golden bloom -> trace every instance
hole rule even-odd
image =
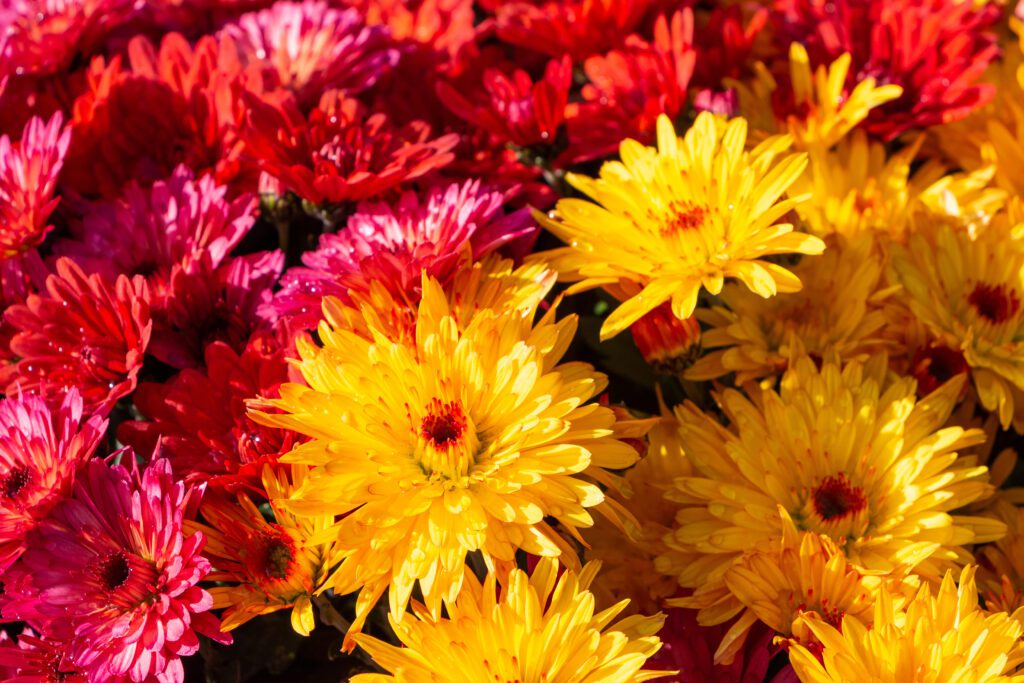
[[[913,315],[925,324],[938,344],[960,352],[970,368],[974,386],[984,409],[997,413],[1004,429],[1012,423],[1020,431],[1024,426],[1024,272],[1024,240],[1019,233],[1024,224],[1012,229],[1007,226],[1008,214],[1000,214],[991,226],[973,231],[941,224],[926,232],[915,232],[906,248],[896,248],[892,258],[894,271],[906,294],[906,303]]]
[[[1022,682],[1024,677],[1013,673],[1024,660],[1023,624],[1024,610],[1011,615],[1004,613],[988,614],[979,607],[973,566],[962,569],[958,589],[951,572],[947,572],[935,596],[930,585],[925,582],[904,610],[897,609],[889,595],[883,590],[875,603],[873,625],[869,627],[856,617],[847,615],[840,630],[821,620],[805,617],[805,626],[824,644],[823,661],[801,644],[795,642],[790,651],[790,661],[800,679],[808,683],[858,683],[865,680],[883,683],[936,683],[946,681],[973,683]]]
[[[1006,523],[1008,530],[1006,536],[993,543],[976,550],[976,555],[979,566],[979,582],[982,588],[986,608],[991,611],[1001,611],[1012,612],[1024,606],[1024,509],[1005,501],[999,501],[994,507],[994,511],[998,518]]]
[[[785,154],[792,141],[787,135],[770,138],[751,151],[744,151],[748,124],[742,119],[726,121],[706,112],[699,115],[683,139],[678,138],[667,116],[658,117],[656,150],[629,139],[620,146],[621,161],[605,162],[597,179],[571,174],[567,180],[594,201],[571,198],[560,200],[550,217],[537,213],[537,219],[568,246],[534,256],[559,272],[559,278],[576,283],[570,293],[601,286],[624,302],[603,322],[601,339],[613,337],[660,304],[670,300],[674,316],[685,321],[693,312],[702,286],[714,295],[720,292],[725,278],[736,278],[762,297],[799,290],[801,282],[783,267],[762,259],[772,255],[791,253],[818,254],[825,248],[820,239],[793,231],[791,224],[777,223],[801,198],[779,199],[807,165],[803,154]]]
[[[792,271],[804,284],[804,289],[796,293],[782,294],[767,301],[762,300],[741,287],[727,283],[719,299],[722,305],[697,309],[696,317],[708,326],[702,337],[702,345],[707,352],[683,375],[689,380],[713,379],[735,372],[737,384],[780,374],[798,349],[818,358],[834,355],[843,360],[863,360],[892,344],[883,335],[886,319],[882,306],[889,292],[882,287],[883,262],[869,239],[855,241],[834,240],[822,257],[801,260]]]
[[[412,603],[417,619],[391,620],[392,626],[404,647],[396,647],[360,633],[355,639],[389,675],[363,674],[352,678],[353,683],[383,683],[388,680],[409,683],[482,683],[486,681],[538,681],[622,683],[648,681],[671,673],[643,669],[644,663],[662,646],[657,636],[665,617],[661,614],[651,617],[633,616],[611,623],[626,605],[625,601],[596,614],[594,596],[588,591],[601,563],[589,563],[578,574],[570,569],[557,577],[557,562],[543,558],[530,576],[518,569],[512,571],[499,593],[494,573],[489,574],[482,585],[469,573],[457,601],[448,606],[449,618],[440,618],[422,605]]]
[[[682,504],[674,532],[665,539],[672,551],[657,561],[668,567],[675,552],[701,555],[698,560],[677,564],[681,586],[694,588],[723,582],[729,568],[746,551],[774,552],[782,536],[781,506],[801,529],[827,535],[856,569],[889,572],[911,565],[919,575],[937,579],[945,568],[972,560],[964,546],[1000,537],[1006,528],[996,520],[953,514],[955,510],[990,493],[986,467],[958,464],[954,451],[977,443],[984,436],[980,431],[944,426],[962,386],[961,377],[919,401],[912,378],[889,378],[887,358],[882,353],[865,363],[851,362],[843,366],[826,358],[820,371],[809,357],[798,358],[782,378],[780,391],[753,388],[749,399],[736,390],[725,390],[715,397],[730,422],[728,427],[690,403],[677,407],[682,442],[696,475],[678,478],[670,497]]]
[[[334,318],[335,307],[328,301],[318,332],[322,347],[305,338],[299,339],[297,367],[309,385],[284,384],[280,399],[265,401],[281,413],[255,412],[255,420],[289,428],[312,438],[282,458],[311,466],[311,473],[289,502],[297,514],[342,516],[331,531],[344,558],[330,582],[337,593],[360,591],[352,632],[358,632],[370,609],[387,589],[392,616],[399,621],[417,581],[427,606],[435,616],[460,593],[466,553],[479,551],[490,569],[502,573],[514,566],[516,550],[576,562],[575,550],[548,524],[552,519],[568,534],[593,523],[589,509],[601,504],[605,496],[592,480],[609,481],[608,469],[622,469],[636,462],[637,450],[614,437],[615,414],[607,407],[586,403],[606,387],[607,378],[585,363],[557,364],[575,334],[576,317],[554,320],[554,306],[535,326],[530,317],[486,308],[459,322],[438,283],[426,276],[412,340],[397,342],[376,326],[376,315],[369,311],[364,322],[371,337],[351,331]]]
[[[333,525],[333,516],[297,516],[287,509],[287,500],[293,491],[303,485],[308,469],[300,465],[290,467],[290,475],[285,471],[276,472],[270,466],[264,469],[262,481],[273,515],[273,521],[268,521],[249,497],[243,493],[233,500],[217,494],[207,494],[203,499],[201,512],[206,524],[194,523],[194,529],[202,532],[207,538],[203,553],[214,567],[207,579],[227,584],[209,588],[216,609],[225,608],[222,619],[222,630],[231,630],[255,617],[283,609],[292,609],[292,628],[299,633],[307,636],[314,626],[311,598],[325,588],[330,569],[339,560],[332,542],[323,543],[313,540]]]

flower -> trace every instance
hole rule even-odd
[[[262,426],[250,419],[246,411],[246,400],[260,396],[277,396],[277,388],[289,379],[284,349],[272,347],[274,342],[257,337],[239,354],[224,342],[214,341],[205,347],[203,369],[186,368],[165,383],[141,383],[134,397],[135,406],[149,421],[129,421],[119,425],[118,438],[139,452],[152,453],[157,450],[170,461],[179,475],[190,483],[209,482],[211,486],[233,491],[244,485],[258,492],[263,464],[276,462],[280,455],[289,451],[297,440],[294,432]]]
[[[399,304],[414,310],[419,300],[419,288],[423,270],[446,286],[468,259],[479,260],[495,250],[516,240],[531,240],[537,230],[526,210],[503,213],[504,193],[483,188],[478,180],[431,188],[421,200],[414,192],[405,192],[393,203],[361,203],[347,222],[347,230],[321,235],[319,249],[302,254],[304,267],[293,268],[283,277],[281,293],[276,295],[274,309],[282,316],[293,316],[312,328],[320,318],[321,300],[328,295],[347,301],[356,293],[369,293],[372,283],[381,283]]]
[[[1024,345],[1019,341],[1024,331],[1024,245],[1003,223],[972,233],[958,226],[940,225],[927,232],[919,231],[912,234],[907,248],[897,247],[892,256],[892,266],[905,292],[905,301],[911,312],[926,325],[937,343],[961,352],[970,369],[974,387],[984,409],[997,413],[1004,429],[1013,423],[1019,431],[1024,424],[1020,415],[1024,408]]]
[[[204,497],[200,511],[206,524],[196,523],[192,526],[207,538],[203,553],[214,568],[207,579],[221,584],[210,589],[214,609],[224,609],[221,629],[229,631],[258,616],[289,608],[293,630],[307,636],[315,626],[311,598],[326,587],[330,569],[337,561],[332,543],[320,544],[312,540],[333,525],[333,516],[297,516],[287,509],[285,503],[294,490],[302,486],[308,470],[295,464],[289,470],[276,471],[268,466],[263,469],[262,480],[263,489],[273,512],[273,521],[268,521],[247,494],[239,493],[236,499],[214,494]]]
[[[881,353],[863,363],[854,361],[842,365],[826,357],[820,371],[809,357],[798,358],[781,378],[781,391],[751,387],[751,399],[730,388],[714,396],[728,419],[727,427],[689,402],[676,408],[685,454],[697,474],[676,479],[670,498],[680,504],[675,530],[664,539],[671,552],[658,558],[660,568],[676,567],[682,587],[710,590],[745,552],[775,552],[783,535],[783,509],[801,530],[827,535],[856,570],[891,573],[907,566],[926,578],[937,578],[945,568],[968,563],[972,557],[964,546],[1002,537],[1006,527],[996,520],[950,512],[991,494],[987,468],[955,460],[955,451],[982,442],[982,431],[945,426],[963,384],[955,379],[920,401],[916,399],[914,379],[888,377],[888,359]],[[683,563],[672,558],[678,552],[699,558]]]
[[[64,395],[58,409],[51,412],[41,397],[15,394],[0,400],[0,576],[24,551],[26,533],[47,516],[50,510],[70,493],[77,469],[91,457],[106,430],[106,422],[100,414],[83,419],[83,402],[76,389],[72,388]]]
[[[887,322],[883,308],[888,293],[884,287],[882,258],[869,239],[832,242],[822,257],[801,260],[792,270],[805,287],[793,294],[783,294],[766,301],[736,284],[726,284],[718,300],[723,304],[697,310],[696,315],[707,327],[702,336],[703,348],[708,351],[686,371],[686,378],[696,380],[715,379],[734,372],[738,384],[779,374],[786,369],[793,354],[798,349],[818,359],[832,355],[844,360],[864,360],[894,344],[883,335]]]
[[[831,63],[844,53],[850,53],[852,61],[847,82],[851,86],[872,77],[878,83],[893,84],[903,88],[900,97],[872,111],[864,125],[868,132],[888,141],[913,128],[923,128],[962,119],[993,96],[993,87],[977,82],[987,66],[998,54],[995,36],[989,29],[1000,17],[999,7],[952,0],[872,0],[865,2],[842,0],[785,0],[776,4],[772,19],[776,29],[777,40],[784,49],[796,41],[806,46],[812,67]]]
[[[481,83],[474,88],[475,97],[467,97],[443,80],[437,85],[438,96],[454,114],[489,132],[502,143],[509,143],[523,148],[538,145],[554,145],[565,117],[572,77],[572,65],[568,57],[548,62],[543,77],[534,83],[526,71],[516,68],[510,75],[497,68],[484,69]]]
[[[742,118],[727,122],[703,112],[683,139],[678,139],[667,116],[658,118],[658,149],[644,147],[631,139],[621,143],[622,162],[606,162],[597,180],[569,173],[568,182],[598,203],[580,199],[561,199],[551,217],[534,214],[545,227],[569,245],[540,255],[566,280],[577,282],[570,292],[604,285],[625,301],[603,322],[600,338],[610,338],[665,301],[671,300],[673,314],[683,321],[693,313],[701,287],[718,294],[726,277],[737,278],[762,297],[800,289],[799,279],[780,266],[763,260],[765,256],[787,253],[820,254],[825,246],[818,238],[793,232],[790,224],[773,224],[799,203],[799,197],[777,201],[789,185],[802,173],[807,161],[803,155],[790,155],[777,159],[791,144],[787,137],[772,138],[749,152],[744,151],[747,124]]]
[[[99,272],[112,281],[120,274],[145,276],[154,308],[163,309],[167,304],[173,267],[209,254],[213,268],[220,265],[253,225],[257,203],[256,196],[246,193],[228,200],[228,188],[218,184],[209,174],[197,178],[187,166],[179,165],[168,179],[157,182],[145,189],[132,181],[117,199],[89,206],[73,240],[61,240],[54,245],[54,253],[72,258],[88,273]]]
[[[696,87],[712,90],[720,90],[727,80],[734,81],[745,77],[750,69],[751,56],[755,51],[755,43],[770,16],[767,7],[748,8],[735,5],[718,5],[712,9],[705,23],[694,33],[694,43],[698,56],[695,62],[692,83]]]
[[[195,653],[199,647],[197,633],[225,643],[231,638],[220,633],[218,620],[210,612],[212,597],[197,585],[210,572],[209,564],[200,554],[204,540],[201,534],[186,534],[182,528],[197,493],[174,481],[168,462],[158,459],[142,472],[94,459],[83,469],[71,497],[56,507],[50,518],[29,534],[27,551],[5,576],[6,603],[4,617],[25,620],[43,635],[67,640],[70,661],[93,681],[129,680],[135,683],[157,679],[181,683],[185,677],[180,658]]]
[[[144,284],[140,279],[131,280],[121,275],[112,286],[97,274],[88,276],[70,259],[58,259],[55,273],[46,279],[45,293],[29,295],[25,303],[9,307],[5,313],[5,321],[18,330],[11,341],[10,349],[19,359],[17,363],[0,371],[0,383],[6,385],[6,394],[22,391],[43,394],[52,407],[60,405],[60,394],[74,387],[78,388],[87,412],[108,410],[116,401],[134,390],[152,328]]]
[[[10,642],[6,632],[0,632],[0,675],[9,683],[89,683],[87,676],[76,669],[69,657],[69,647],[67,643],[40,638],[30,628],[26,628],[18,635],[16,644]]]
[[[955,680],[967,683],[992,683],[1021,680],[1014,673],[1024,657],[1022,612],[988,614],[979,607],[973,567],[962,569],[958,588],[951,572],[946,573],[935,597],[930,584],[925,583],[904,610],[897,609],[887,594],[881,593],[874,609],[874,625],[870,629],[854,616],[846,616],[841,630],[820,620],[805,617],[805,625],[824,645],[823,661],[801,644],[794,643],[790,651],[790,660],[800,680],[815,683],[868,680],[894,683],[923,675],[925,680]]]
[[[613,683],[654,680],[670,673],[643,668],[645,663],[661,646],[656,634],[664,620],[663,614],[650,617],[633,616],[611,623],[625,606],[624,602],[595,615],[593,597],[589,590],[601,563],[590,563],[578,573],[570,570],[557,576],[557,563],[545,557],[529,575],[515,568],[498,591],[496,576],[490,572],[482,585],[469,573],[457,601],[449,607],[449,618],[440,618],[418,602],[413,604],[417,619],[390,620],[404,647],[396,647],[366,635],[356,635],[357,642],[391,675],[363,674],[352,677],[353,683],[383,683],[387,681],[445,680],[454,683],[474,683],[487,680],[533,680],[539,675],[552,680],[592,680]]]
[[[365,318],[369,340],[332,317],[329,298],[317,333],[322,347],[300,337],[298,368],[309,386],[285,384],[278,399],[260,402],[282,413],[253,412],[257,422],[293,430],[312,438],[281,459],[313,467],[305,484],[293,496],[296,513],[341,516],[336,525],[342,562],[332,581],[338,594],[360,591],[351,633],[359,632],[370,608],[388,588],[391,615],[399,621],[417,580],[430,613],[439,616],[443,602],[453,603],[462,585],[466,553],[479,551],[490,568],[507,573],[519,548],[537,556],[560,557],[572,564],[576,553],[547,521],[557,521],[569,533],[593,523],[589,510],[605,500],[600,488],[584,477],[607,481],[613,476],[606,470],[626,468],[638,458],[634,448],[614,438],[615,414],[606,407],[586,403],[606,386],[606,378],[584,363],[557,365],[576,329],[574,316],[555,323],[553,307],[534,327],[530,315],[483,308],[468,320],[457,320],[439,283],[425,274],[413,341],[394,342],[371,314]]]
[[[1007,524],[1008,530],[1006,536],[993,543],[977,549],[975,554],[979,567],[979,584],[983,591],[982,595],[986,609],[993,612],[1001,611],[1011,613],[1024,606],[1024,542],[1024,509],[1004,501],[998,501],[993,511],[999,519]]]
[[[673,315],[670,303],[665,302],[643,316],[630,327],[632,337],[645,361],[663,374],[679,374],[686,370],[699,356],[701,347],[701,334],[700,325],[696,317],[680,320]]]
[[[369,199],[443,167],[453,159],[452,151],[459,139],[454,133],[432,138],[431,128],[422,121],[415,121],[398,128],[382,113],[369,114],[359,101],[346,98],[336,91],[327,91],[322,97],[318,106],[305,118],[293,99],[286,98],[276,105],[249,94],[245,100],[249,109],[245,137],[248,152],[259,162],[260,168],[279,180],[284,186],[312,204],[337,203]]]
[[[381,27],[366,27],[356,9],[343,10],[332,8],[321,0],[304,0],[300,2],[280,1],[263,10],[247,13],[221,29],[220,36],[232,39],[246,62],[260,66],[262,70],[273,75],[273,81],[294,91],[301,107],[313,106],[323,91],[336,88],[353,95],[370,88],[386,71],[397,63],[400,53],[391,43],[387,31]]]

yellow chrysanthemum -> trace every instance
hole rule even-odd
[[[216,609],[225,609],[222,618],[222,630],[231,630],[258,616],[285,609],[292,609],[291,619],[293,630],[307,636],[315,626],[311,598],[325,588],[331,569],[339,559],[333,542],[314,541],[334,524],[333,516],[296,516],[285,506],[292,492],[303,485],[308,470],[303,465],[293,465],[288,472],[264,468],[262,481],[274,517],[269,522],[245,493],[229,499],[222,495],[210,494],[203,498],[202,515],[207,524],[191,523],[194,529],[202,532],[206,538],[204,553],[214,567],[208,578],[221,584],[209,589]]]
[[[822,257],[803,259],[792,271],[805,285],[801,291],[777,296],[765,302],[743,288],[727,283],[719,299],[722,305],[698,309],[695,316],[708,327],[702,334],[702,347],[708,351],[683,374],[689,380],[708,380],[735,372],[737,384],[782,373],[797,349],[819,358],[834,355],[843,360],[863,360],[891,345],[882,333],[887,320],[882,306],[889,292],[882,287],[883,261],[870,241],[862,239],[851,243],[835,240]]]
[[[781,506],[802,530],[826,534],[858,569],[886,572],[913,565],[917,574],[937,578],[946,567],[972,560],[964,546],[1001,537],[1006,527],[995,520],[950,513],[990,492],[985,466],[961,467],[954,451],[978,443],[982,432],[943,426],[953,408],[963,382],[954,380],[918,402],[913,379],[889,377],[887,357],[879,354],[865,364],[854,362],[842,366],[827,358],[820,371],[809,357],[798,358],[782,378],[780,391],[751,388],[756,392],[750,400],[734,389],[721,392],[715,397],[730,422],[728,427],[690,403],[677,407],[682,442],[696,476],[678,478],[670,496],[682,505],[674,532],[665,541],[673,552],[657,560],[662,567],[673,563],[674,552],[700,555],[698,560],[678,564],[680,585],[694,589],[723,582],[726,571],[745,551],[773,552],[782,536]]]
[[[1011,229],[1005,213],[983,230],[970,231],[947,225],[936,226],[931,231],[915,233],[906,248],[897,248],[892,257],[893,268],[906,293],[906,304],[914,315],[927,326],[938,344],[960,352],[970,367],[973,383],[983,407],[998,414],[1004,429],[1012,423],[1020,430],[1024,427],[1024,285],[1024,224]]]
[[[746,152],[747,125],[744,119],[726,121],[706,112],[699,115],[683,139],[677,137],[670,120],[663,114],[657,124],[658,150],[629,139],[620,146],[621,161],[607,162],[596,179],[570,174],[568,182],[595,201],[571,198],[560,200],[550,217],[537,213],[537,219],[569,246],[536,255],[558,271],[561,279],[578,283],[569,292],[602,286],[624,302],[603,322],[601,338],[613,337],[663,302],[671,301],[673,315],[682,320],[692,315],[702,286],[715,295],[720,292],[725,278],[736,278],[762,297],[799,290],[800,282],[787,269],[762,259],[771,255],[791,253],[819,254],[825,245],[815,237],[793,232],[790,224],[775,224],[799,202],[799,198],[779,199],[805,167],[804,154],[785,154],[792,141],[787,135],[772,138]]]
[[[1012,612],[1024,606],[1024,510],[1006,501],[999,501],[993,509],[997,517],[1006,523],[1008,530],[1006,536],[975,551],[979,566],[979,583],[982,589],[986,610]]]
[[[553,519],[568,533],[592,524],[590,510],[604,501],[602,490],[589,479],[608,480],[606,469],[622,469],[636,462],[637,450],[613,437],[615,414],[606,407],[586,403],[606,387],[606,378],[585,363],[557,364],[575,334],[576,317],[554,321],[554,307],[534,327],[532,318],[484,308],[469,320],[458,321],[438,283],[425,276],[412,343],[396,342],[376,327],[373,315],[365,320],[371,339],[341,326],[328,302],[318,332],[322,347],[300,338],[297,367],[309,385],[285,384],[280,399],[266,401],[282,413],[254,413],[262,423],[289,428],[312,438],[282,458],[313,467],[290,503],[296,514],[343,515],[331,531],[344,558],[331,580],[337,593],[360,591],[353,631],[358,631],[371,607],[387,589],[392,617],[400,620],[416,581],[433,615],[459,594],[466,554],[478,550],[491,570],[511,568],[518,548],[539,556],[562,556],[572,564],[576,553],[548,522]]]
[[[973,566],[961,571],[959,589],[948,571],[934,597],[930,584],[923,584],[905,611],[897,609],[886,592],[881,591],[875,604],[873,626],[869,627],[853,616],[843,619],[841,632],[830,624],[811,618],[805,618],[806,626],[824,646],[822,662],[804,646],[794,643],[790,651],[790,661],[800,679],[808,683],[858,683],[868,681],[883,683],[937,683],[949,681],[972,683],[1022,682],[1024,675],[1014,673],[1024,660],[1024,624],[1024,609],[1011,616],[1005,613],[988,614],[979,608]]]
[[[900,584],[902,577],[892,580],[868,574],[850,566],[843,552],[826,536],[810,531],[799,531],[785,510],[781,508],[782,538],[777,548],[769,552],[754,551],[744,555],[725,571],[724,583],[701,587],[690,597],[668,601],[671,605],[702,610],[698,614],[699,623],[707,625],[721,624],[740,615],[723,637],[715,656],[716,663],[729,664],[742,648],[750,628],[759,620],[783,636],[792,636],[794,640],[808,646],[816,644],[816,640],[799,617],[812,613],[818,618],[838,627],[845,615],[852,615],[869,624],[876,593],[880,590],[905,590]]]
[[[530,576],[518,569],[512,571],[499,593],[495,574],[489,574],[482,586],[470,573],[456,603],[448,606],[449,618],[439,618],[419,603],[412,603],[418,619],[392,620],[392,626],[404,647],[395,647],[361,633],[354,638],[389,675],[364,674],[353,677],[352,683],[383,683],[390,680],[408,683],[479,683],[497,681],[580,683],[632,683],[663,677],[671,673],[643,669],[645,662],[662,646],[657,636],[665,617],[661,614],[651,617],[633,616],[611,623],[625,606],[625,602],[595,614],[595,597],[588,591],[601,563],[588,563],[578,575],[570,570],[557,577],[556,562],[543,558]]]

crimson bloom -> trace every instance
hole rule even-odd
[[[304,117],[293,99],[286,99],[277,106],[251,95],[246,100],[250,108],[246,133],[247,152],[257,160],[261,168],[279,180],[285,187],[313,204],[350,202],[370,198],[441,168],[453,159],[451,152],[458,141],[458,136],[450,134],[434,138],[428,124],[416,120],[401,127],[394,127],[383,113],[369,114],[363,104],[336,91],[326,92],[308,118]]]
[[[99,272],[112,282],[120,274],[145,276],[154,308],[165,309],[173,267],[208,254],[213,267],[219,266],[254,223],[257,200],[254,195],[245,193],[233,199],[228,198],[228,189],[207,174],[197,179],[188,167],[181,164],[166,180],[158,181],[147,189],[131,182],[119,199],[86,206],[84,218],[74,231],[76,239],[59,241],[54,247],[54,254],[72,257],[87,273]]]
[[[53,226],[47,223],[59,200],[54,197],[57,180],[70,142],[71,131],[62,126],[62,117],[58,112],[47,123],[39,118],[32,118],[25,127],[20,140],[13,143],[7,135],[0,136],[0,258],[7,259],[40,245]]]
[[[40,638],[31,628],[26,628],[18,635],[16,643],[12,642],[5,632],[0,632],[0,675],[5,683],[90,683],[85,673],[78,671],[70,659],[68,643]]]
[[[288,368],[283,347],[272,343],[269,336],[256,337],[240,354],[223,342],[213,342],[206,347],[204,369],[185,369],[165,384],[142,383],[135,396],[135,405],[150,421],[123,422],[118,431],[119,439],[142,452],[153,452],[159,445],[160,453],[171,461],[178,474],[190,482],[209,482],[211,486],[233,490],[241,486],[261,491],[260,478],[264,463],[275,463],[280,455],[289,451],[297,441],[297,435],[289,431],[260,425],[248,418],[246,402],[256,397],[276,398],[278,386],[288,380]]]
[[[993,98],[994,86],[978,82],[988,66],[998,55],[997,38],[991,27],[1000,19],[1000,8],[992,4],[981,5],[955,0],[783,0],[777,3],[773,17],[777,36],[786,55],[791,41],[805,44],[813,68],[833,61],[845,52],[853,57],[848,77],[848,88],[868,78],[874,78],[878,84],[896,84],[903,88],[902,96],[873,110],[863,125],[868,132],[889,141],[908,130],[960,120]]]
[[[23,553],[26,535],[57,503],[70,494],[77,469],[91,457],[106,429],[106,421],[98,414],[83,420],[83,403],[76,389],[72,388],[64,396],[58,409],[51,411],[41,397],[22,394],[16,394],[0,400],[0,575]]]
[[[24,391],[43,394],[51,406],[58,405],[61,392],[77,388],[88,411],[109,409],[116,400],[134,390],[152,328],[144,282],[139,278],[131,280],[121,275],[112,286],[97,274],[88,276],[70,259],[59,259],[56,265],[56,273],[47,279],[44,293],[29,295],[25,303],[7,308],[4,320],[18,330],[10,344],[11,352],[21,360],[4,369],[0,376],[8,394]]]
[[[46,637],[66,641],[70,662],[95,682],[130,680],[136,683],[154,680],[181,683],[185,677],[180,658],[193,654],[200,648],[197,633],[227,644],[231,637],[220,632],[218,619],[208,611],[212,606],[212,596],[198,585],[212,568],[200,553],[205,542],[201,533],[185,534],[184,521],[194,518],[199,492],[175,481],[168,461],[159,458],[143,471],[94,459],[82,470],[71,497],[56,507],[50,517],[29,534],[26,553],[9,571],[5,581],[8,602],[3,617],[24,620]],[[129,450],[122,457],[135,458]]]
[[[754,48],[754,44],[768,20],[769,12],[765,7],[759,7],[745,19],[743,8],[738,4],[715,7],[694,33],[694,43],[698,56],[695,62],[692,83],[694,87],[721,90],[725,79],[739,80],[746,75]]]
[[[275,307],[281,316],[294,316],[297,323],[313,328],[319,319],[323,296],[332,295],[347,300],[349,291],[368,292],[373,281],[386,286],[396,300],[416,308],[423,271],[445,284],[467,258],[477,259],[515,240],[532,239],[537,229],[526,209],[507,214],[502,211],[503,193],[482,189],[478,180],[464,183],[432,188],[421,201],[414,192],[404,193],[394,204],[362,203],[349,219],[345,231],[321,236],[319,249],[303,254],[304,267],[293,268],[282,278],[282,289],[275,299]]]
[[[358,10],[353,9],[343,10],[331,8],[322,0],[305,0],[301,2],[281,1],[264,10],[246,14],[223,28],[221,34],[235,41],[245,61],[258,64],[272,75],[271,81],[293,90],[300,105],[304,108],[315,105],[321,93],[329,89],[338,89],[350,94],[361,92],[372,86],[384,72],[398,62],[399,54],[384,27],[366,27]]]

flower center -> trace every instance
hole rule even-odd
[[[836,476],[827,477],[813,490],[812,497],[814,510],[823,520],[830,521],[853,515],[866,508],[867,502],[865,494],[862,489],[851,484],[844,473],[840,473]]]
[[[439,399],[434,399],[431,404],[431,411],[423,419],[421,423],[421,435],[437,449],[448,448],[460,440],[466,428],[467,422],[466,417],[460,406],[455,402],[441,403]]]
[[[100,560],[95,569],[96,574],[102,586],[108,591],[114,591],[126,584],[131,574],[131,566],[128,559],[123,552],[115,552],[107,555]]]
[[[996,324],[1001,323],[1016,315],[1020,307],[1020,301],[1016,293],[1008,289],[1003,285],[997,285],[977,284],[968,297],[968,301],[980,316]]]
[[[912,363],[912,373],[918,384],[918,393],[922,396],[929,394],[948,381],[958,375],[967,372],[969,367],[962,353],[958,350],[943,346],[932,346],[919,349],[915,354]]]
[[[262,558],[259,569],[268,579],[283,579],[289,576],[291,566],[294,560],[295,552],[291,539],[282,531],[276,534],[268,534],[264,540],[264,544],[262,552]]]
[[[684,201],[673,201],[669,207],[668,217],[661,227],[661,234],[665,236],[674,235],[680,232],[699,230],[704,224],[708,211],[707,207],[697,205],[685,199]]]
[[[20,466],[12,469],[0,479],[0,489],[4,498],[11,499],[15,498],[23,490],[30,480],[31,476],[31,472],[28,467]]]

